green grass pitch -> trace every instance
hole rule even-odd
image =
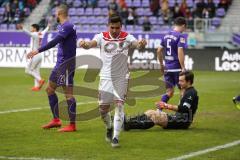
[[[0,114],[0,156],[13,157],[29,157],[67,159],[108,160],[116,159],[121,160],[137,160],[141,159],[158,160],[162,160],[181,156],[192,152],[227,143],[240,139],[240,111],[232,104],[232,97],[240,93],[240,74],[236,72],[215,72],[195,71],[195,86],[199,93],[200,101],[198,110],[193,123],[189,130],[164,130],[157,126],[151,129],[143,131],[136,130],[128,132],[122,132],[120,136],[120,148],[114,149],[104,140],[105,132],[105,127],[99,117],[92,120],[77,122],[78,131],[74,133],[58,133],[56,129],[48,130],[43,130],[39,127],[51,119],[46,93],[43,88],[40,92],[35,92],[29,91],[34,81],[24,73],[24,69],[20,69],[0,68],[0,84],[1,88],[0,97],[0,112],[11,110],[43,107],[43,109],[23,112],[10,113]],[[239,159],[240,151],[240,145],[237,146],[191,158],[193,160],[207,159],[214,160],[235,160]],[[154,108],[154,103],[159,100],[160,96],[137,99],[136,106],[130,106],[126,105],[125,110],[128,115],[133,115]],[[77,102],[96,102],[96,103],[84,104],[78,105],[78,112],[84,112],[97,107],[97,98],[76,96]],[[89,83],[83,82],[84,71],[77,71],[75,75],[75,81],[77,85],[91,87],[97,89],[98,81]],[[46,80],[50,73],[49,69],[42,69],[42,75]],[[170,103],[178,104],[178,90]],[[146,72],[141,71],[132,73],[134,77]],[[58,99],[63,100],[63,95],[60,95]],[[140,89],[148,89],[144,87]],[[68,123],[65,120],[64,124]]]

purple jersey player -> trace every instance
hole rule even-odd
[[[58,33],[56,37],[46,45],[42,47],[35,51],[30,52],[26,57],[31,58],[35,55],[42,52],[47,50],[57,45],[58,43],[57,62],[54,68],[51,73],[46,91],[48,95],[49,102],[53,116],[53,119],[47,124],[41,127],[45,129],[48,129],[61,126],[61,122],[59,118],[58,99],[57,95],[56,95],[55,91],[58,86],[62,86],[67,100],[70,124],[63,128],[58,130],[61,132],[69,132],[76,131],[75,119],[76,113],[76,101],[73,95],[73,84],[75,64],[76,50],[76,44],[77,38],[76,31],[73,24],[68,21],[68,9],[66,5],[59,5],[56,10],[56,16],[57,20],[60,24],[58,27]]]
[[[182,33],[186,28],[186,21],[183,17],[179,17],[177,18],[176,18],[174,23],[175,23],[174,29],[167,34],[163,36],[160,47],[158,48],[157,53],[158,57],[161,67],[161,71],[164,76],[165,81],[167,90],[166,94],[162,95],[161,101],[167,103],[169,99],[173,96],[174,92],[174,88],[177,84],[179,88],[178,81],[180,72],[185,70],[184,63],[184,48],[186,45],[185,39],[182,34]],[[165,59],[165,66],[163,63],[163,59]]]

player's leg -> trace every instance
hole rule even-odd
[[[111,142],[112,138],[113,127],[112,122],[110,110],[110,104],[100,104],[99,106],[99,110],[101,117],[101,118],[105,125],[107,130],[106,134],[105,139],[107,142]]]
[[[125,116],[124,123],[124,130],[127,131],[131,129],[147,129],[151,128],[155,125],[153,121],[144,113],[145,114],[140,114],[134,117],[130,117],[128,120]]]
[[[114,93],[115,106],[114,123],[114,129],[112,143],[112,147],[118,147],[119,145],[119,141],[118,143],[120,133],[123,125],[124,119],[124,104],[127,92],[128,86],[128,82],[129,80],[124,78],[117,79],[113,80],[113,85],[114,89],[113,93]]]
[[[165,112],[161,112],[154,110],[149,110],[144,113],[144,114],[133,117],[125,120],[124,125],[124,129],[127,131],[131,129],[147,129],[152,128],[155,124],[158,125],[165,127],[167,124],[167,117]]]
[[[35,58],[32,64],[33,64],[32,67],[32,73],[34,77],[38,82],[38,87],[40,90],[45,82],[44,78],[43,80],[40,74],[40,69],[42,61],[42,56],[39,54],[34,57]]]
[[[166,85],[166,93],[162,95],[161,100],[162,101],[166,103],[167,103],[172,96],[173,96],[174,92],[175,80],[173,74],[170,72],[168,72],[164,74],[164,78]]]
[[[163,127],[166,127],[168,123],[168,117],[166,113],[164,112],[160,112],[157,110],[149,110],[145,112],[145,113],[149,119],[150,118],[154,123],[154,124],[159,125]]]
[[[40,90],[43,85],[45,81],[41,78],[39,69],[40,69],[42,58],[40,54],[35,56],[34,56],[31,61],[28,65],[26,69],[26,73],[30,74],[33,78],[34,76],[34,78],[36,82],[35,81],[35,85],[32,89],[33,91],[37,91]]]
[[[56,127],[60,127],[61,126],[61,122],[59,118],[59,113],[58,102],[58,98],[55,92],[55,91],[57,87],[57,85],[54,81],[50,80],[52,79],[51,77],[55,77],[54,76],[54,72],[53,71],[50,77],[51,78],[50,79],[47,85],[46,91],[48,96],[49,103],[53,118],[49,123],[43,126],[42,127],[42,128],[47,129]]]
[[[67,69],[65,73],[66,73],[65,78],[66,81],[64,83],[66,84],[62,85],[62,87],[64,92],[68,107],[69,121],[70,121],[69,125],[66,126],[58,130],[61,132],[71,132],[76,131],[76,101],[74,96],[73,96],[74,78],[74,73],[73,69]]]
[[[34,88],[33,86],[32,91],[39,91],[40,90],[42,86],[40,87],[39,88],[40,84],[39,82],[41,82],[35,78],[34,79]],[[39,68],[36,68],[36,69],[31,72],[34,72],[39,75]],[[44,84],[44,81],[43,82]],[[43,84],[42,83],[42,85],[43,85]]]
[[[31,71],[32,65],[32,63],[33,59],[30,59],[30,60],[27,64],[25,68],[25,73],[29,75],[34,78]],[[38,87],[36,85],[38,84],[34,83],[34,87]]]
[[[123,125],[124,119],[124,102],[119,100],[119,101],[116,102],[115,110],[114,119],[114,126],[113,124],[114,128],[112,142],[112,147],[118,147],[119,145],[119,141],[118,143],[120,133]]]
[[[74,96],[73,95],[73,86],[69,85],[71,86],[62,86],[63,88],[64,94],[65,92],[65,97],[67,102],[68,108],[69,121],[69,125],[66,126],[58,130],[60,132],[71,132],[76,131],[76,101]]]
[[[110,109],[110,104],[112,103],[113,99],[112,88],[112,84],[111,80],[100,79],[99,86],[99,109],[102,121],[103,121],[106,127],[106,134],[105,139],[108,143],[109,142],[112,140],[112,135],[113,129],[111,116]]]

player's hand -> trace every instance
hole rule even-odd
[[[23,25],[22,24],[18,24],[19,29],[22,30],[23,29]]]
[[[80,41],[79,46],[85,49],[89,49],[89,45],[88,44],[86,41]]]
[[[146,48],[144,47],[147,45],[147,41],[144,39],[143,39],[139,41],[138,44],[140,49]]]
[[[161,101],[160,102],[156,102],[155,104],[158,109],[163,110],[161,109],[166,109],[167,105],[165,102]]]
[[[27,54],[27,58],[30,59],[32,59],[37,53],[38,55],[38,51],[36,50],[34,51],[32,51]]]
[[[182,67],[181,72],[185,72],[186,70],[187,69],[183,68]]]

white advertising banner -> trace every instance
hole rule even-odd
[[[23,68],[27,65],[27,61],[29,61],[26,57],[27,53],[31,52],[30,51],[30,49],[26,47],[0,47],[0,67],[10,67]],[[39,54],[43,55],[42,56],[42,63],[41,67],[44,68],[52,68],[55,66],[57,58],[57,48],[54,48]],[[78,48],[77,49],[77,56],[85,55],[89,55],[96,56],[96,58],[100,58],[100,53],[99,49],[92,49],[86,50]],[[87,66],[83,66],[80,68],[84,68]]]

